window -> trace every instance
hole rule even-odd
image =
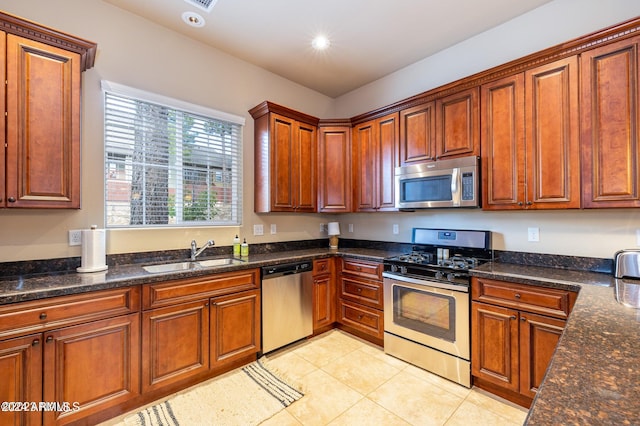
[[[191,226],[200,225],[240,225],[242,216],[242,144],[241,137],[244,118],[239,117],[103,81],[105,97],[105,202],[107,227]]]

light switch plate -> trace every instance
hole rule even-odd
[[[392,229],[393,234],[399,234],[399,225],[397,224],[393,224]]]
[[[276,234],[277,232],[277,228],[276,224],[271,224],[270,227],[270,233],[272,234]]]

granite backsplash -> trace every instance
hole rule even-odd
[[[494,260],[499,262],[533,266],[542,266],[561,269],[578,270],[606,273],[613,273],[613,259],[570,256],[494,250],[493,256]],[[0,263],[0,279],[28,275],[49,274],[59,272],[75,271],[81,264],[81,257],[21,261]],[[183,249],[107,255],[107,265],[112,266],[158,262],[190,258],[190,249]],[[322,248],[327,248],[329,239],[310,240],[254,244],[250,246],[250,254],[265,254],[277,252]],[[340,248],[358,248],[375,249],[399,252],[407,252],[411,250],[413,245],[409,243],[401,243],[364,240],[340,239]],[[201,256],[220,256],[232,254],[232,246],[215,246],[206,250]]]

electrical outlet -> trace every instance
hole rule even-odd
[[[69,230],[68,233],[68,245],[71,246],[77,246],[82,244],[82,235],[81,230]]]
[[[322,222],[319,226],[319,230],[321,234],[324,233],[325,233],[326,225],[323,223]]]
[[[276,224],[271,224],[270,227],[270,232],[272,235],[277,233],[277,229]]]
[[[640,229],[636,229],[636,245],[640,247]]]
[[[392,228],[393,234],[399,234],[399,225],[397,224],[393,224]]]
[[[538,242],[540,241],[539,228],[537,227],[529,227],[528,230],[528,241],[531,242]]]
[[[261,224],[254,224],[253,227],[253,232],[254,236],[263,235],[264,233],[263,225]]]
[[[353,224],[348,224],[348,231],[349,233],[353,233],[354,231]]]

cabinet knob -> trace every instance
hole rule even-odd
[[[8,197],[7,201],[12,203],[16,202],[16,198],[14,197]]]
[[[34,339],[32,342],[32,346],[38,346],[40,344],[40,340],[38,339]]]
[[[526,204],[530,206],[531,205],[534,203],[531,201],[527,201],[527,203]]]
[[[361,271],[361,267],[358,266],[354,269],[356,269],[356,271]]]
[[[521,298],[521,294],[517,293],[513,296],[517,299],[520,299]]]
[[[53,341],[53,337],[50,335],[48,336],[47,337],[45,341],[45,343],[51,343]]]
[[[518,204],[517,202],[518,206],[523,206],[523,202],[518,202]]]
[[[41,320],[45,320],[47,318],[47,314],[45,312],[41,312],[43,313],[40,313],[39,318]]]
[[[514,315],[510,316],[511,321],[512,320],[515,320],[517,318],[515,317],[517,316]]]
[[[362,292],[362,289],[361,288],[357,288],[357,292],[360,293]]]
[[[521,317],[521,321],[526,322],[527,320],[527,318],[525,317]]]
[[[363,318],[363,314],[359,314],[358,317],[359,321],[360,320]]]

